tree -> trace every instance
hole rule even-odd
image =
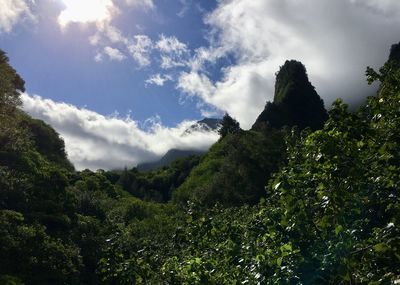
[[[221,128],[219,129],[219,133],[221,136],[221,138],[223,138],[228,134],[234,134],[240,132],[241,129],[240,128],[239,122],[238,122],[227,113],[225,113],[221,123]]]
[[[13,67],[8,64],[9,60],[5,52],[0,49],[0,123],[0,149],[10,148],[17,149],[26,146],[27,137],[25,131],[17,127],[17,121],[16,117],[19,115],[15,108],[21,104],[20,97],[20,92],[25,92],[24,81],[17,73]]]
[[[396,61],[398,65],[399,63],[400,65],[400,41],[399,43],[392,45],[390,50],[389,61]]]
[[[9,60],[5,52],[0,49],[0,105],[1,115],[4,111],[4,109],[10,108],[14,108],[20,104],[20,93],[25,91],[24,83],[25,84],[24,80],[18,75],[14,68],[10,66],[8,62]]]

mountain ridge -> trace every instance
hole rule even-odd
[[[184,158],[191,156],[200,155],[204,155],[208,150],[190,149],[184,149],[172,148],[167,151],[159,160],[141,163],[136,166],[139,171],[151,171],[162,167],[167,166],[177,159]],[[188,135],[194,132],[215,132],[219,129],[222,120],[217,118],[205,118],[198,121],[183,132],[182,136]]]

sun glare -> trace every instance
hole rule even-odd
[[[65,8],[61,13],[58,18],[59,24],[63,27],[67,26],[71,22],[79,23],[83,23],[96,22],[106,20],[111,17],[111,9],[113,6],[112,0],[62,0],[65,6]]]

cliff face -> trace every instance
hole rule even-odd
[[[301,129],[308,127],[314,130],[322,127],[327,115],[323,101],[317,93],[314,87],[309,80],[304,65],[300,62],[293,60],[286,61],[277,74],[276,78],[274,99],[273,102],[267,102],[264,110],[259,116],[252,128],[257,128],[265,123],[275,128],[280,128],[284,126],[292,126],[296,125]]]

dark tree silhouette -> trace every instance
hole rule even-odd
[[[237,133],[241,130],[240,127],[239,122],[238,122],[227,113],[225,113],[221,123],[221,128],[219,129],[219,133],[221,136],[221,138],[225,137],[228,134],[233,134]]]
[[[397,62],[397,64],[400,64],[400,41],[399,43],[392,45],[390,50],[389,61],[392,60]]]

